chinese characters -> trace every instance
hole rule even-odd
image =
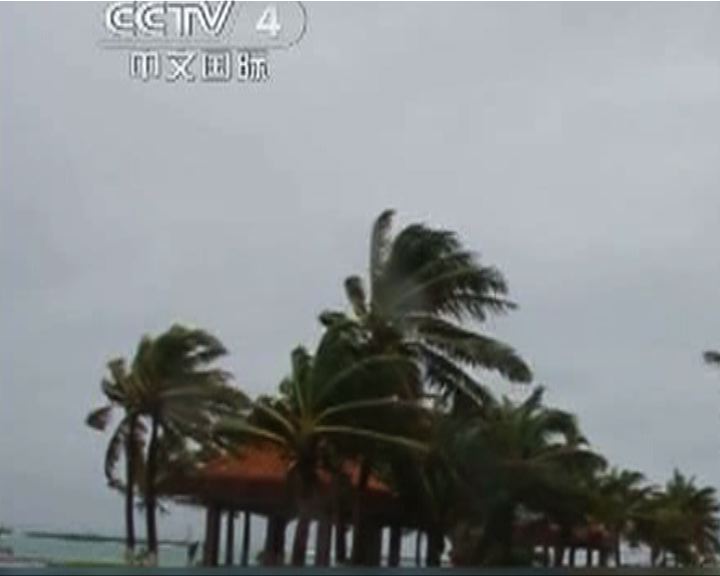
[[[267,53],[247,50],[236,50],[220,48],[195,50],[134,50],[129,52],[130,77],[141,81],[162,80],[169,82],[227,82],[232,80],[255,83],[266,82],[269,78]]]

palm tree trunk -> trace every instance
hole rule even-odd
[[[346,536],[347,528],[343,505],[341,488],[338,477],[334,475],[333,484],[333,507],[332,511],[333,515],[335,536],[334,546],[335,548],[334,561],[335,565],[340,565],[346,562],[347,555]]]
[[[494,532],[492,537],[498,544],[501,551],[501,563],[508,566],[514,562],[515,540],[515,508],[513,504],[504,504],[496,512],[494,521],[491,525]]]
[[[621,567],[622,565],[621,538],[620,535],[617,533],[615,540],[614,545],[615,567]]]
[[[234,561],[234,547],[235,545],[234,541],[235,531],[235,512],[233,509],[229,509],[227,513],[226,539],[225,554],[225,566],[232,566]]]
[[[287,521],[285,517],[276,515],[268,517],[263,561],[263,565],[268,566],[278,566],[284,564],[285,537],[285,533]]]
[[[568,563],[569,567],[575,567],[576,563],[576,548],[575,546],[571,546],[569,550],[569,552]]]
[[[131,416],[128,423],[128,436],[126,439],[126,480],[125,503],[126,543],[126,560],[131,561],[134,557],[134,552],[136,543],[134,517],[134,499],[135,477],[135,429],[137,425],[137,416]]]
[[[303,502],[299,505],[300,510],[294,537],[291,562],[293,566],[304,566],[306,561],[307,547],[310,524],[310,516],[308,508],[308,503]]]
[[[243,531],[242,549],[241,556],[241,566],[248,566],[249,560],[250,537],[251,521],[251,517],[250,512],[246,511],[244,512]]]
[[[352,563],[356,565],[361,565],[365,563],[367,532],[365,524],[363,520],[363,497],[366,490],[369,479],[371,467],[369,460],[366,458],[361,462],[358,481],[356,489],[353,513],[353,536]]]
[[[335,532],[335,564],[338,565],[343,564],[347,561],[346,524],[341,511],[337,513]]]
[[[434,567],[440,565],[441,557],[444,545],[444,537],[443,532],[435,528],[431,528],[428,533],[427,558],[426,565]]]
[[[151,564],[157,564],[158,546],[156,516],[157,508],[156,482],[157,468],[158,439],[159,425],[159,419],[157,414],[153,414],[151,420],[151,432],[148,447],[146,474],[145,501],[146,509],[146,523],[149,559]]]
[[[400,565],[401,548],[402,540],[402,530],[399,524],[395,524],[391,526],[390,536],[388,566],[392,567],[396,567]]]

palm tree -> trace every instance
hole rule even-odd
[[[615,563],[617,567],[622,566],[622,558],[621,543],[623,539],[631,539],[638,521],[638,516],[642,514],[647,498],[652,494],[652,489],[645,485],[645,476],[638,472],[613,468],[607,473],[599,477],[597,481],[593,514],[610,532],[614,541],[614,549]]]
[[[453,543],[454,547],[463,548],[474,560],[494,564],[520,564],[532,561],[532,552],[515,539],[519,522],[543,518],[568,527],[581,520],[583,493],[577,489],[576,479],[604,466],[604,460],[588,448],[587,441],[581,434],[575,417],[568,412],[546,407],[542,404],[543,388],[538,388],[520,405],[505,399],[499,402],[487,399],[484,407],[454,423],[445,443],[445,451],[462,482],[462,497],[458,502],[459,512],[457,521],[465,535],[473,533],[477,539],[474,546],[462,541]]]
[[[446,400],[451,397],[480,400],[486,395],[485,389],[465,368],[481,368],[497,371],[513,382],[529,382],[532,376],[529,367],[510,346],[495,339],[461,326],[464,321],[484,322],[491,314],[504,313],[515,308],[515,304],[507,299],[507,283],[498,269],[480,264],[476,256],[465,248],[453,232],[433,229],[421,224],[413,224],[406,227],[393,238],[391,234],[393,211],[387,210],[378,217],[372,229],[367,283],[358,276],[350,276],[345,281],[345,289],[351,310],[350,316],[340,312],[324,312],[320,320],[326,325],[353,323],[362,332],[371,351],[377,354],[407,354],[422,365],[424,381],[441,392]],[[416,396],[423,392],[421,383],[404,390]]]
[[[293,350],[290,376],[281,382],[279,396],[257,398],[248,417],[226,418],[216,429],[221,436],[242,441],[268,441],[279,447],[291,460],[290,477],[298,503],[298,518],[292,552],[292,565],[304,565],[308,532],[314,500],[318,496],[318,471],[324,469],[334,474],[342,473],[342,463],[348,458],[372,449],[378,445],[394,446],[417,454],[427,450],[420,439],[405,434],[409,413],[415,423],[425,414],[421,407],[384,392],[385,385],[376,375],[381,368],[385,377],[395,372],[397,379],[405,378],[415,367],[401,356],[368,356],[364,347],[357,339],[358,333],[336,324],[325,331],[313,357],[302,346]]]
[[[248,403],[246,396],[237,389],[229,386],[229,372],[213,367],[215,361],[227,353],[218,338],[202,330],[175,325],[157,337],[145,336],[138,346],[132,364],[133,379],[137,384],[140,398],[138,413],[148,420],[149,436],[146,457],[146,471],[144,484],[148,548],[151,563],[157,559],[158,543],[156,519],[158,475],[160,471],[163,445],[173,446],[177,454],[182,443],[192,441],[196,446],[213,447],[212,427],[221,416],[235,412],[238,406]]]
[[[421,224],[408,225],[393,238],[391,234],[393,211],[385,210],[375,221],[371,234],[368,278],[366,282],[359,276],[350,276],[344,282],[351,313],[332,311],[321,313],[321,322],[327,326],[351,324],[359,331],[370,354],[407,356],[418,365],[417,378],[395,381],[397,389],[387,391],[409,400],[417,400],[426,396],[431,388],[440,392],[439,404],[450,404],[455,411],[482,402],[489,393],[468,370],[479,368],[493,370],[514,382],[529,382],[532,377],[529,367],[509,345],[462,326],[465,321],[484,322],[490,315],[504,313],[516,307],[507,297],[507,283],[498,269],[480,264],[476,256],[465,248],[453,232],[433,229]],[[356,563],[362,563],[363,538],[362,515],[358,509],[355,514],[353,558]],[[376,456],[369,454],[362,460],[363,478],[368,478]],[[358,487],[358,503],[365,487],[362,483]]]
[[[113,410],[121,410],[123,414],[109,441],[105,458],[105,473],[109,486],[125,492],[126,559],[133,560],[136,541],[134,521],[134,491],[142,473],[145,427],[140,419],[138,390],[136,384],[128,370],[124,359],[117,358],[107,362],[109,377],[103,378],[101,388],[107,400],[106,404],[90,412],[86,419],[87,425],[97,430],[104,431],[109,425]],[[125,479],[123,483],[117,476],[115,468],[123,450],[125,461]]]
[[[676,470],[663,489],[654,491],[648,499],[638,516],[636,534],[636,539],[644,542],[650,547],[652,565],[667,565],[671,556],[677,566],[696,566],[713,561],[720,550],[718,535],[720,524],[718,517],[720,510],[715,489],[711,487],[697,487],[694,478],[688,478]]]

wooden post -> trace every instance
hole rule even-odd
[[[285,541],[287,524],[287,520],[284,516],[280,516],[275,519],[275,523],[273,547],[273,552],[275,561],[275,565],[282,566],[285,562]]]
[[[208,504],[206,505],[205,524],[205,528],[203,545],[202,566],[210,566],[211,550],[212,517],[212,505]]]
[[[372,524],[368,523],[366,526],[366,533],[365,542],[366,548],[364,552],[364,564],[368,566],[379,567],[381,563],[382,549],[382,537],[383,533],[381,525]]]
[[[423,533],[419,528],[416,533],[415,552],[415,565],[419,567],[422,565],[422,541]]]
[[[286,518],[279,516],[270,516],[268,519],[265,544],[263,556],[263,565],[270,566],[274,566],[283,565],[285,558],[285,535],[287,523]]]
[[[221,524],[222,510],[220,506],[216,505],[214,508],[213,519],[213,529],[212,548],[211,565],[215,567],[219,565],[219,556],[221,532],[220,528]]]
[[[297,519],[292,546],[291,559],[292,566],[301,567],[305,566],[307,554],[308,540],[312,522],[312,518],[307,511],[303,512],[301,511]]]
[[[443,533],[438,531],[435,529],[431,529],[428,533],[428,541],[426,555],[426,566],[439,566],[441,561],[441,555],[443,551],[444,541],[443,543],[444,538]]]
[[[245,511],[244,514],[243,531],[243,535],[241,557],[241,565],[246,567],[249,563],[249,555],[251,531],[251,515],[249,511]]]
[[[607,549],[604,547],[599,549],[598,553],[599,559],[598,557],[599,566],[602,567],[607,567],[608,564],[607,559],[608,561],[608,556]]]
[[[232,508],[227,511],[226,541],[225,548],[225,566],[232,566],[234,561],[234,548],[235,544],[234,539],[235,517],[235,512]]]
[[[330,516],[322,516],[318,523],[316,533],[315,556],[315,566],[329,566],[332,540],[332,529],[333,525]]]
[[[210,503],[206,507],[206,515],[205,538],[203,548],[203,566],[217,566],[218,561],[220,510],[218,505]]]
[[[262,558],[262,565],[267,566],[272,565],[273,559],[273,540],[274,518],[268,515],[267,520],[265,537],[265,541]]]
[[[402,536],[402,530],[399,524],[393,524],[390,529],[389,555],[388,556],[388,566],[393,567],[398,567],[400,563]]]
[[[340,565],[345,563],[347,559],[347,543],[346,539],[347,535],[347,527],[341,514],[339,514],[336,521],[335,532],[335,564]]]

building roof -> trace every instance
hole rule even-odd
[[[285,484],[294,462],[292,458],[276,445],[269,443],[247,445],[233,455],[223,456],[211,461],[196,473],[207,479],[213,478],[231,480],[239,482],[252,482]],[[343,467],[344,473],[354,487],[358,485],[360,472],[360,467],[356,462],[346,461]],[[367,483],[367,491],[372,492],[391,494],[391,489],[375,476],[371,475]],[[320,468],[317,475],[320,483],[329,486],[333,480],[330,473]]]
[[[294,461],[291,456],[273,443],[258,443],[245,445],[234,454],[218,457],[191,473],[173,477],[164,482],[161,491],[165,495],[183,497],[198,502],[214,502],[224,506],[266,514],[275,513],[291,514],[295,504],[290,478]],[[378,478],[370,475],[364,495],[364,505],[385,505],[395,499],[392,490]],[[327,501],[332,483],[332,475],[324,469],[319,469],[317,474],[321,489],[317,491]],[[343,466],[346,476],[353,486],[357,486],[361,467],[355,462],[347,461]]]

